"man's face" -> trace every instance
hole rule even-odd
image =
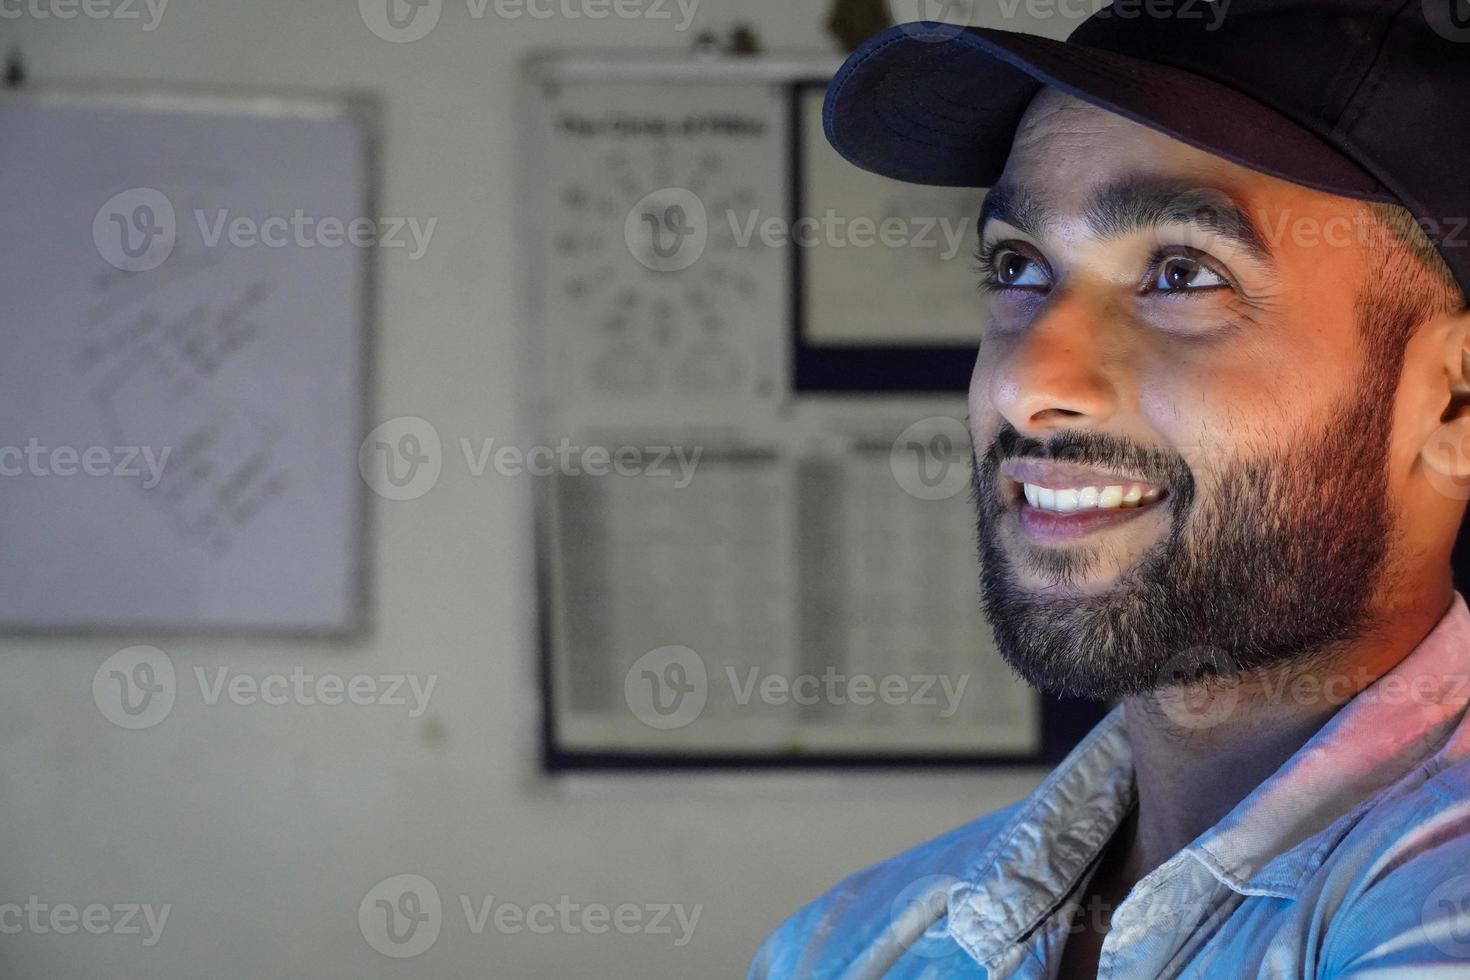
[[[1400,368],[1366,349],[1359,300],[1372,257],[1360,245],[1367,211],[1359,204],[1250,171],[1049,89],[1035,99],[1016,137],[1005,173],[986,202],[979,276],[993,288],[992,306],[969,390],[985,601],[1003,654],[1030,682],[1058,692],[1099,697],[1128,695],[1203,675],[1230,674],[1319,654],[1364,630],[1394,539],[1393,404]]]

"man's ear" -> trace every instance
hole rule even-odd
[[[1470,496],[1470,309],[1440,316],[1426,326],[1426,339],[1440,347],[1443,355],[1443,373],[1436,388],[1435,401],[1441,409],[1438,423],[1423,446],[1422,457],[1430,471],[1462,490],[1455,495],[1462,499]]]

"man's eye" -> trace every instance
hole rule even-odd
[[[1006,287],[1044,287],[1047,283],[1045,271],[1037,261],[1019,252],[1010,250],[1002,250],[996,256],[993,263],[995,280],[998,285]]]
[[[1157,265],[1157,274],[1152,284],[1153,289],[1161,291],[1180,291],[1210,289],[1229,286],[1225,279],[1199,261],[1183,256],[1173,256],[1165,259]]]

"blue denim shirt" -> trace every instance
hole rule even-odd
[[[1137,883],[1115,913],[1099,959],[1099,977],[1470,977],[1470,722],[1465,718],[1470,674],[1470,612],[1458,594],[1450,610],[1410,656],[1351,700],[1296,754],[1217,824]],[[1078,902],[1101,853],[1134,801],[1132,760],[1121,707],[1109,714],[1029,798],[852,876],[789,919],[763,944],[751,967],[750,978],[1054,977]]]

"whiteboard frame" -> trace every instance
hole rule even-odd
[[[0,89],[0,105],[67,106],[214,116],[252,116],[276,119],[314,119],[347,121],[356,130],[364,152],[363,214],[379,214],[384,107],[381,97],[367,90],[320,90],[286,87],[244,87],[178,83],[132,82],[93,78],[29,80],[17,87]],[[73,625],[39,626],[0,620],[0,637],[77,637],[260,638],[335,641],[344,645],[370,635],[374,628],[372,598],[373,512],[365,483],[357,477],[352,498],[356,531],[352,539],[351,572],[353,601],[345,627],[320,629],[253,625],[219,625],[87,622]],[[361,439],[373,426],[379,277],[377,250],[363,249],[362,319],[359,325],[357,439]]]

